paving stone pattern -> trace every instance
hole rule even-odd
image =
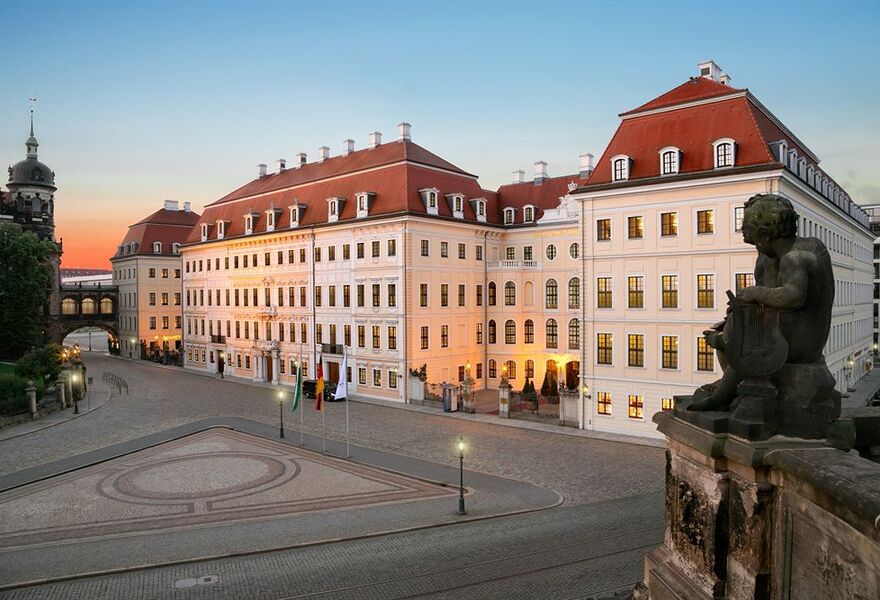
[[[579,504],[652,493],[661,494],[664,458],[661,449],[489,425],[352,401],[350,405],[351,443],[453,466],[458,463],[453,444],[460,432],[469,442],[465,468],[529,482],[562,493],[567,504]],[[85,353],[89,372],[112,372],[124,377],[129,384],[129,394],[112,398],[102,409],[81,418],[0,443],[0,471],[1,475],[164,430],[188,422],[216,416],[237,416],[277,426],[279,417],[275,391],[95,354]],[[327,437],[345,439],[344,403],[328,403],[325,419]],[[306,400],[304,407],[305,431],[320,435],[320,416]],[[296,436],[300,418],[285,407],[284,417],[288,436]]]

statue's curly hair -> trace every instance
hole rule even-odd
[[[758,194],[751,197],[745,204],[743,224],[750,223],[766,232],[773,239],[797,236],[798,216],[789,200],[774,194]]]

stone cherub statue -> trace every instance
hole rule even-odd
[[[744,242],[755,245],[759,253],[755,267],[755,285],[740,290],[736,297],[728,291],[730,299],[727,319],[704,333],[708,344],[716,349],[723,372],[721,380],[697,390],[687,411],[731,411],[731,424],[741,423],[738,432],[749,438],[768,437],[777,433],[793,436],[823,438],[829,422],[840,415],[840,397],[822,354],[829,332],[834,294],[833,270],[828,250],[820,239],[797,237],[798,216],[789,200],[773,194],[759,194],[747,200],[742,227]]]

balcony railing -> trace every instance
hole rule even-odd
[[[342,355],[344,352],[344,345],[340,344],[322,344],[322,352],[325,354],[331,354]]]
[[[541,265],[540,261],[530,260],[500,260],[496,261],[488,261],[488,269],[540,269]]]
[[[211,340],[211,343],[218,344],[225,344],[226,342],[226,336],[220,335],[212,335],[210,336]]]

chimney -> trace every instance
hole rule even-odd
[[[188,213],[191,212],[191,204],[188,200],[187,202],[184,202],[183,208],[184,212]]]
[[[593,162],[595,156],[591,153],[588,153],[579,155],[580,162],[579,171],[579,176],[582,180],[588,178],[594,169]]]
[[[322,146],[318,148],[318,162],[322,162],[330,158],[329,152],[330,148],[326,146]]]
[[[411,124],[409,123],[403,122],[398,124],[399,133],[398,137],[398,141],[411,141]]]
[[[294,168],[299,168],[307,164],[307,157],[306,153],[298,153],[296,156],[296,160],[294,164]]]
[[[708,60],[698,64],[699,76],[705,78],[706,78],[728,86],[731,79],[713,60]]]
[[[258,164],[259,172],[259,177],[262,178],[266,176],[267,174],[267,165],[263,163]]]
[[[382,136],[381,132],[375,131],[370,134],[370,147],[374,148],[382,144]]]
[[[514,184],[523,183],[524,179],[525,171],[523,170],[513,170],[513,180],[512,180]]]
[[[285,171],[287,167],[286,164],[286,159],[282,158],[276,161],[278,164],[278,172],[280,173]]]
[[[351,139],[347,139],[343,141],[343,156],[347,156],[354,152],[354,148],[355,142]]]
[[[178,205],[178,201],[174,200],[167,200],[167,198],[164,202],[164,210],[169,211],[179,211]]]
[[[540,185],[548,178],[547,171],[547,163],[544,161],[536,161],[534,164],[534,185]]]

